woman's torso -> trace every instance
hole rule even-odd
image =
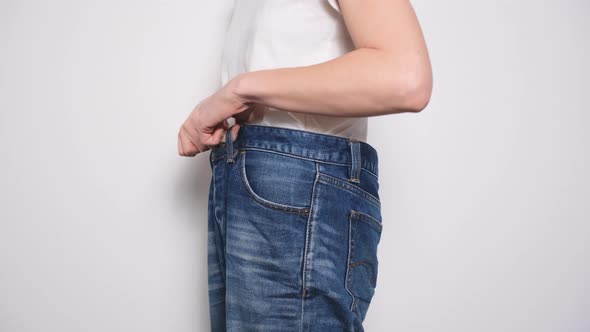
[[[244,72],[285,67],[305,66],[328,61],[354,49],[353,45],[343,20],[336,0],[250,0],[240,1],[236,0],[224,45],[221,68],[222,84],[226,83],[235,76]],[[304,130],[356,139],[362,141],[366,141],[367,133],[367,117],[338,117],[285,111],[261,105],[255,108],[256,113],[250,123]]]

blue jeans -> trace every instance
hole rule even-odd
[[[377,249],[383,227],[378,189],[378,152],[368,143],[331,135],[292,129],[250,124],[243,124],[234,142],[228,129],[225,142],[212,147],[209,155],[212,172],[208,206],[208,284],[211,328],[212,332],[227,331],[363,331],[363,323],[376,288],[378,269]]]

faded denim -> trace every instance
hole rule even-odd
[[[377,151],[367,143],[341,137],[300,130],[250,124],[243,124],[234,142],[228,129],[225,142],[212,147],[209,155],[212,173],[208,206],[208,281],[211,328],[212,332],[229,331],[364,331],[363,324],[377,285],[378,265],[377,250],[383,228],[379,195]]]

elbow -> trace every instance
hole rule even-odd
[[[424,110],[428,105],[430,101],[432,92],[432,79],[423,79],[417,84],[412,87],[411,93],[408,97],[407,103],[406,107],[412,112],[418,113]]]
[[[430,70],[427,70],[425,74],[415,74],[401,75],[405,78],[403,80],[399,80],[399,75],[394,90],[394,96],[390,95],[389,100],[395,104],[390,107],[397,113],[402,112],[408,112],[417,113],[426,109],[431,99],[433,82]]]

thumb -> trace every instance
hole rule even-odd
[[[216,128],[214,132],[211,136],[210,138],[211,142],[209,142],[209,145],[215,145],[221,142],[225,132],[224,128],[220,127],[218,128]]]
[[[240,125],[236,123],[232,127],[232,141],[234,141],[237,139],[239,128],[240,130]]]

